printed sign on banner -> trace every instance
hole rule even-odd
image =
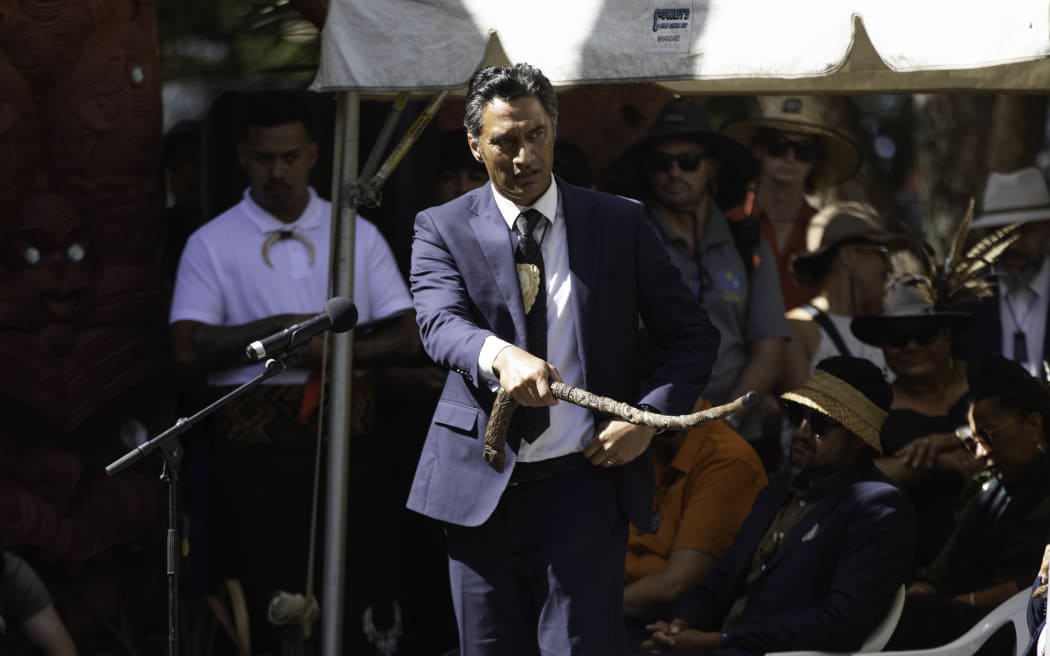
[[[691,33],[694,20],[694,11],[691,2],[658,0],[654,0],[651,6],[650,21],[646,28],[649,32],[648,47],[649,52],[677,52],[688,53],[691,45]]]

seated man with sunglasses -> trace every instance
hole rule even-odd
[[[658,117],[644,140],[636,147],[646,188],[644,201],[661,241],[690,290],[702,303],[721,335],[717,360],[703,396],[713,404],[722,404],[751,390],[764,395],[781,374],[784,344],[789,332],[779,291],[779,282],[770,247],[761,239],[753,250],[751,261],[745,262],[731,232],[729,223],[715,203],[714,186],[728,183],[729,178],[748,180],[754,166],[744,149],[730,139],[712,131],[703,109],[685,98],[672,101]],[[758,414],[753,411],[730,423],[752,444],[761,437]]]
[[[717,650],[721,654],[748,654],[791,650],[856,651],[880,622],[911,569],[913,514],[909,499],[883,477],[871,462],[880,451],[878,434],[893,394],[878,368],[864,359],[836,356],[821,361],[806,384],[782,396],[788,416],[798,422],[790,456],[801,471],[787,484],[776,482],[761,493],[732,547],[709,573],[701,586],[684,596],[670,621],[651,624],[652,638],[643,647],[663,651]]]
[[[819,292],[814,286],[801,282],[792,275],[791,263],[795,256],[806,252],[806,230],[817,209],[807,203],[806,196],[822,188],[843,182],[853,176],[861,163],[860,147],[842,133],[827,126],[825,120],[826,106],[820,98],[794,96],[778,97],[760,98],[761,115],[756,118],[729,122],[721,131],[747,148],[759,165],[755,195],[748,203],[751,215],[758,221],[762,236],[771,244],[779,274],[784,304],[788,310],[803,304]]]

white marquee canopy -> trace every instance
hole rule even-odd
[[[681,91],[717,93],[754,93],[787,91],[876,92],[965,89],[1046,91],[1050,84],[1050,2],[1041,0],[514,0],[332,0],[322,39],[321,64],[314,83],[315,91],[353,90],[370,93],[462,88],[479,64],[526,61],[540,68],[557,86],[604,82],[659,81]]]

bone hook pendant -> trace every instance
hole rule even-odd
[[[268,267],[273,268],[272,262],[270,258],[270,248],[277,242],[286,239],[291,239],[297,241],[302,244],[308,250],[310,266],[313,266],[316,258],[316,253],[315,248],[311,241],[303,234],[290,230],[273,232],[267,237],[262,246],[262,258]]]

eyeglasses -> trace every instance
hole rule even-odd
[[[788,421],[791,425],[797,428],[805,421],[807,422],[811,432],[816,437],[820,437],[829,431],[842,425],[826,415],[812,410],[804,406],[792,402],[788,402],[783,404],[784,411]]]
[[[977,448],[977,442],[973,430],[968,426],[964,425],[957,428],[954,432],[955,436],[962,444],[967,451],[972,455],[976,454]]]
[[[809,163],[815,161],[820,155],[820,146],[818,142],[812,140],[798,141],[793,141],[782,135],[777,135],[770,138],[766,141],[766,149],[769,155],[773,157],[783,157],[787,154],[789,150],[793,150],[795,159],[801,163]]]
[[[975,440],[985,446],[992,446],[995,442],[995,435],[1013,426],[1022,421],[1023,417],[1015,417],[993,429],[983,428],[977,428],[972,434]]]
[[[903,348],[913,341],[921,348],[926,348],[933,344],[943,332],[941,327],[937,325],[931,325],[919,329],[903,330],[888,330],[883,339],[883,346],[895,348]]]
[[[684,172],[692,172],[697,170],[703,160],[711,158],[708,154],[700,151],[690,151],[682,153],[674,154],[659,152],[654,152],[649,154],[646,159],[646,164],[649,171],[655,173],[662,173],[670,171],[673,163],[677,163],[679,168]]]

